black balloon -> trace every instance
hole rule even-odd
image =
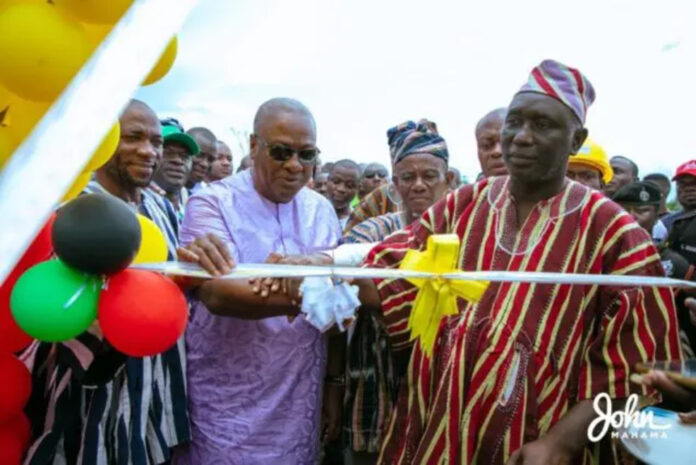
[[[136,215],[125,202],[113,196],[105,194],[87,194],[70,201],[58,211],[52,230],[52,239],[55,251],[59,258],[72,267],[87,273],[103,275],[114,274],[126,268],[132,261],[139,248],[141,240],[141,229]]]

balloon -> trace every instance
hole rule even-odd
[[[92,156],[92,157],[83,170],[83,173],[91,172],[103,166],[112,156],[115,152],[120,140],[120,125],[118,122],[114,124]]]
[[[82,193],[91,180],[92,174],[91,172],[87,172],[79,175],[68,190],[60,201],[65,202],[74,199]]]
[[[176,59],[178,47],[178,41],[176,35],[169,43],[157,62],[143,82],[143,85],[150,85],[162,79],[171,69]]]
[[[10,300],[10,306],[15,320],[21,329],[31,336],[41,341],[50,342],[59,342],[71,339],[82,333],[92,324],[96,317],[98,298],[101,286],[101,279],[70,268],[57,258],[36,265],[25,272],[19,279],[13,289]]]
[[[23,453],[22,441],[18,434],[9,430],[0,430],[0,464],[7,464],[20,465]]]
[[[0,437],[12,434],[20,441],[22,453],[26,449],[31,439],[31,425],[26,415],[22,412],[19,413],[0,425]],[[6,463],[1,460],[0,463]]]
[[[53,253],[53,247],[51,239],[51,230],[56,214],[52,214],[18,262],[0,287],[0,351],[9,352],[15,352],[24,349],[33,339],[18,327],[11,313],[10,306],[10,297],[12,289],[19,278],[28,268],[51,257]]]
[[[141,239],[140,247],[133,261],[134,264],[143,263],[153,263],[166,261],[168,257],[168,253],[167,244],[164,235],[157,225],[151,220],[140,214],[137,214],[137,218],[140,223],[142,240]]]
[[[54,100],[62,91],[89,57],[91,52],[91,46],[83,27],[77,22],[62,14],[51,4],[20,3],[11,5],[0,13],[0,63],[4,64],[0,69],[0,82],[12,92],[28,100],[49,102]]]
[[[21,413],[28,400],[31,393],[31,376],[27,368],[18,358],[11,354],[2,352],[0,355],[0,371],[3,381],[0,385],[0,423],[6,422]]]
[[[31,132],[38,122],[50,107],[50,103],[44,102],[35,102],[23,99],[9,91],[4,87],[0,85],[0,111],[6,108],[6,113],[2,123],[17,143],[21,142]]]
[[[134,269],[128,269],[109,278],[106,286],[99,299],[99,323],[105,338],[119,351],[134,357],[148,356],[163,352],[173,346],[184,331],[187,321],[187,301],[180,289],[170,279],[155,273]]]
[[[83,24],[92,48],[95,49],[100,45],[113,28],[113,25],[103,25],[87,24]]]
[[[54,0],[54,3],[60,8],[65,10],[78,19],[83,22],[97,24],[111,24],[116,23],[132,4],[134,0]]]
[[[85,273],[98,275],[113,274],[124,269],[130,264],[139,248],[141,240],[141,229],[136,215],[125,202],[109,194],[85,194],[67,203],[58,211],[52,232],[52,238],[56,255],[67,265]]]
[[[15,150],[18,145],[14,138],[10,134],[8,129],[0,126],[0,168],[2,168],[7,160],[11,157]]]

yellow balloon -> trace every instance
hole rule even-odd
[[[81,194],[91,179],[93,173],[83,173],[78,176],[74,181],[72,185],[64,195],[61,201],[64,202],[71,200]]]
[[[0,170],[4,165],[5,163],[10,157],[18,145],[16,141],[5,127],[0,127]]]
[[[134,259],[133,263],[149,263],[162,262],[167,260],[168,252],[166,241],[164,235],[154,222],[140,214],[136,214],[141,227],[141,245]]]
[[[169,43],[158,61],[143,82],[143,85],[150,85],[162,79],[171,69],[176,59],[178,48],[178,41],[176,35]]]
[[[103,25],[87,24],[83,24],[86,33],[91,45],[93,49],[96,49],[110,32],[114,27],[111,25]]]
[[[0,85],[0,112],[6,109],[5,118],[3,124],[17,141],[21,141],[28,135],[51,105],[45,102],[34,102],[22,99]]]
[[[120,140],[120,125],[117,121],[112,127],[92,156],[92,157],[83,170],[85,173],[97,170],[105,164],[112,156],[115,152]]]
[[[0,13],[0,64],[0,82],[12,92],[27,100],[47,102],[53,101],[59,95],[90,56],[92,48],[82,25],[61,13],[51,4],[20,3],[10,5]]]
[[[134,0],[52,0],[58,7],[65,10],[78,19],[83,22],[95,24],[114,24],[119,20],[132,4]]]

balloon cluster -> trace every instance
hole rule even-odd
[[[18,463],[29,439],[29,424],[22,411],[31,393],[31,377],[25,366],[13,353],[25,348],[35,339],[47,342],[60,342],[74,338],[90,328],[98,320],[99,327],[108,343],[117,350],[130,356],[139,357],[154,355],[172,347],[183,333],[187,320],[187,300],[174,282],[156,273],[126,268],[134,262],[164,261],[167,257],[167,248],[163,234],[151,220],[133,212],[125,202],[108,194],[86,194],[66,203],[47,222],[4,283],[0,287],[0,372],[4,379],[0,386],[0,463]]]
[[[171,347],[182,334],[187,321],[187,303],[182,291],[170,280],[155,273],[125,268],[143,256],[149,261],[165,261],[167,257],[166,241],[158,227],[144,216],[134,214],[128,205],[118,198],[105,194],[86,194],[68,202],[56,214],[51,227],[51,243],[57,258],[40,262],[22,273],[14,285],[10,298],[10,306],[15,323],[28,335],[41,341],[59,342],[71,339],[86,331],[95,321],[98,315],[100,328],[109,343],[118,350],[128,355],[139,357],[157,354]],[[143,252],[143,246],[151,250]]]
[[[134,0],[0,0],[0,61],[3,65],[0,69],[0,169],[21,142],[25,138],[111,30],[113,26],[131,5]],[[119,143],[120,126],[116,122],[83,169],[83,173],[74,180],[63,200],[74,198],[83,190],[89,180],[91,172],[105,164],[113,154]],[[149,85],[163,78],[172,67],[177,55],[177,40],[175,36],[142,84]]]

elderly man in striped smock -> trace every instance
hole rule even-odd
[[[75,339],[59,344],[34,342],[22,355],[32,372],[34,391],[26,410],[32,423],[34,439],[25,461],[26,465],[61,464],[109,464],[156,465],[169,461],[172,447],[188,440],[190,435],[185,382],[185,359],[183,338],[171,349],[155,357],[133,358],[122,355],[107,346],[96,323],[92,328]],[[120,117],[121,138],[115,154],[105,166],[96,172],[95,179],[86,187],[85,193],[104,193],[116,196],[129,203],[134,210],[153,220],[166,236],[170,260],[176,256],[177,240],[177,216],[169,201],[146,189],[162,156],[163,141],[160,124],[154,112],[143,102],[132,100]]]
[[[431,356],[409,340],[408,321],[418,290],[405,279],[361,281],[361,301],[381,312],[391,346],[411,351],[409,366],[381,446],[379,464],[436,463],[510,465],[558,465],[572,463],[618,463],[618,449],[607,440],[594,445],[588,441],[588,427],[596,416],[591,401],[603,392],[619,402],[633,393],[646,395],[650,392],[628,380],[635,363],[657,360],[678,360],[682,357],[674,302],[670,289],[515,283],[492,283],[477,304],[458,300],[459,314],[444,318]],[[456,234],[462,243],[457,266],[464,271],[489,270],[664,276],[660,260],[648,234],[629,215],[599,192],[565,178],[569,157],[580,149],[588,133],[584,126],[587,108],[594,99],[594,90],[581,72],[549,59],[533,70],[528,82],[512,99],[501,133],[502,153],[510,175],[490,178],[455,191],[429,209],[418,221],[389,237],[369,253],[366,265],[392,268],[400,265],[408,249],[422,250],[432,234]]]
[[[346,373],[346,390],[343,428],[347,439],[347,464],[370,464],[375,463],[385,429],[398,389],[399,379],[404,370],[395,368],[386,333],[380,324],[377,316],[368,312],[360,312],[349,340]],[[409,121],[390,129],[387,133],[394,166],[393,184],[402,200],[403,211],[386,214],[365,220],[346,233],[343,243],[372,243],[379,242],[419,218],[425,211],[446,194],[453,175],[448,169],[449,154],[445,140],[433,130],[433,125],[422,119],[418,124]]]

